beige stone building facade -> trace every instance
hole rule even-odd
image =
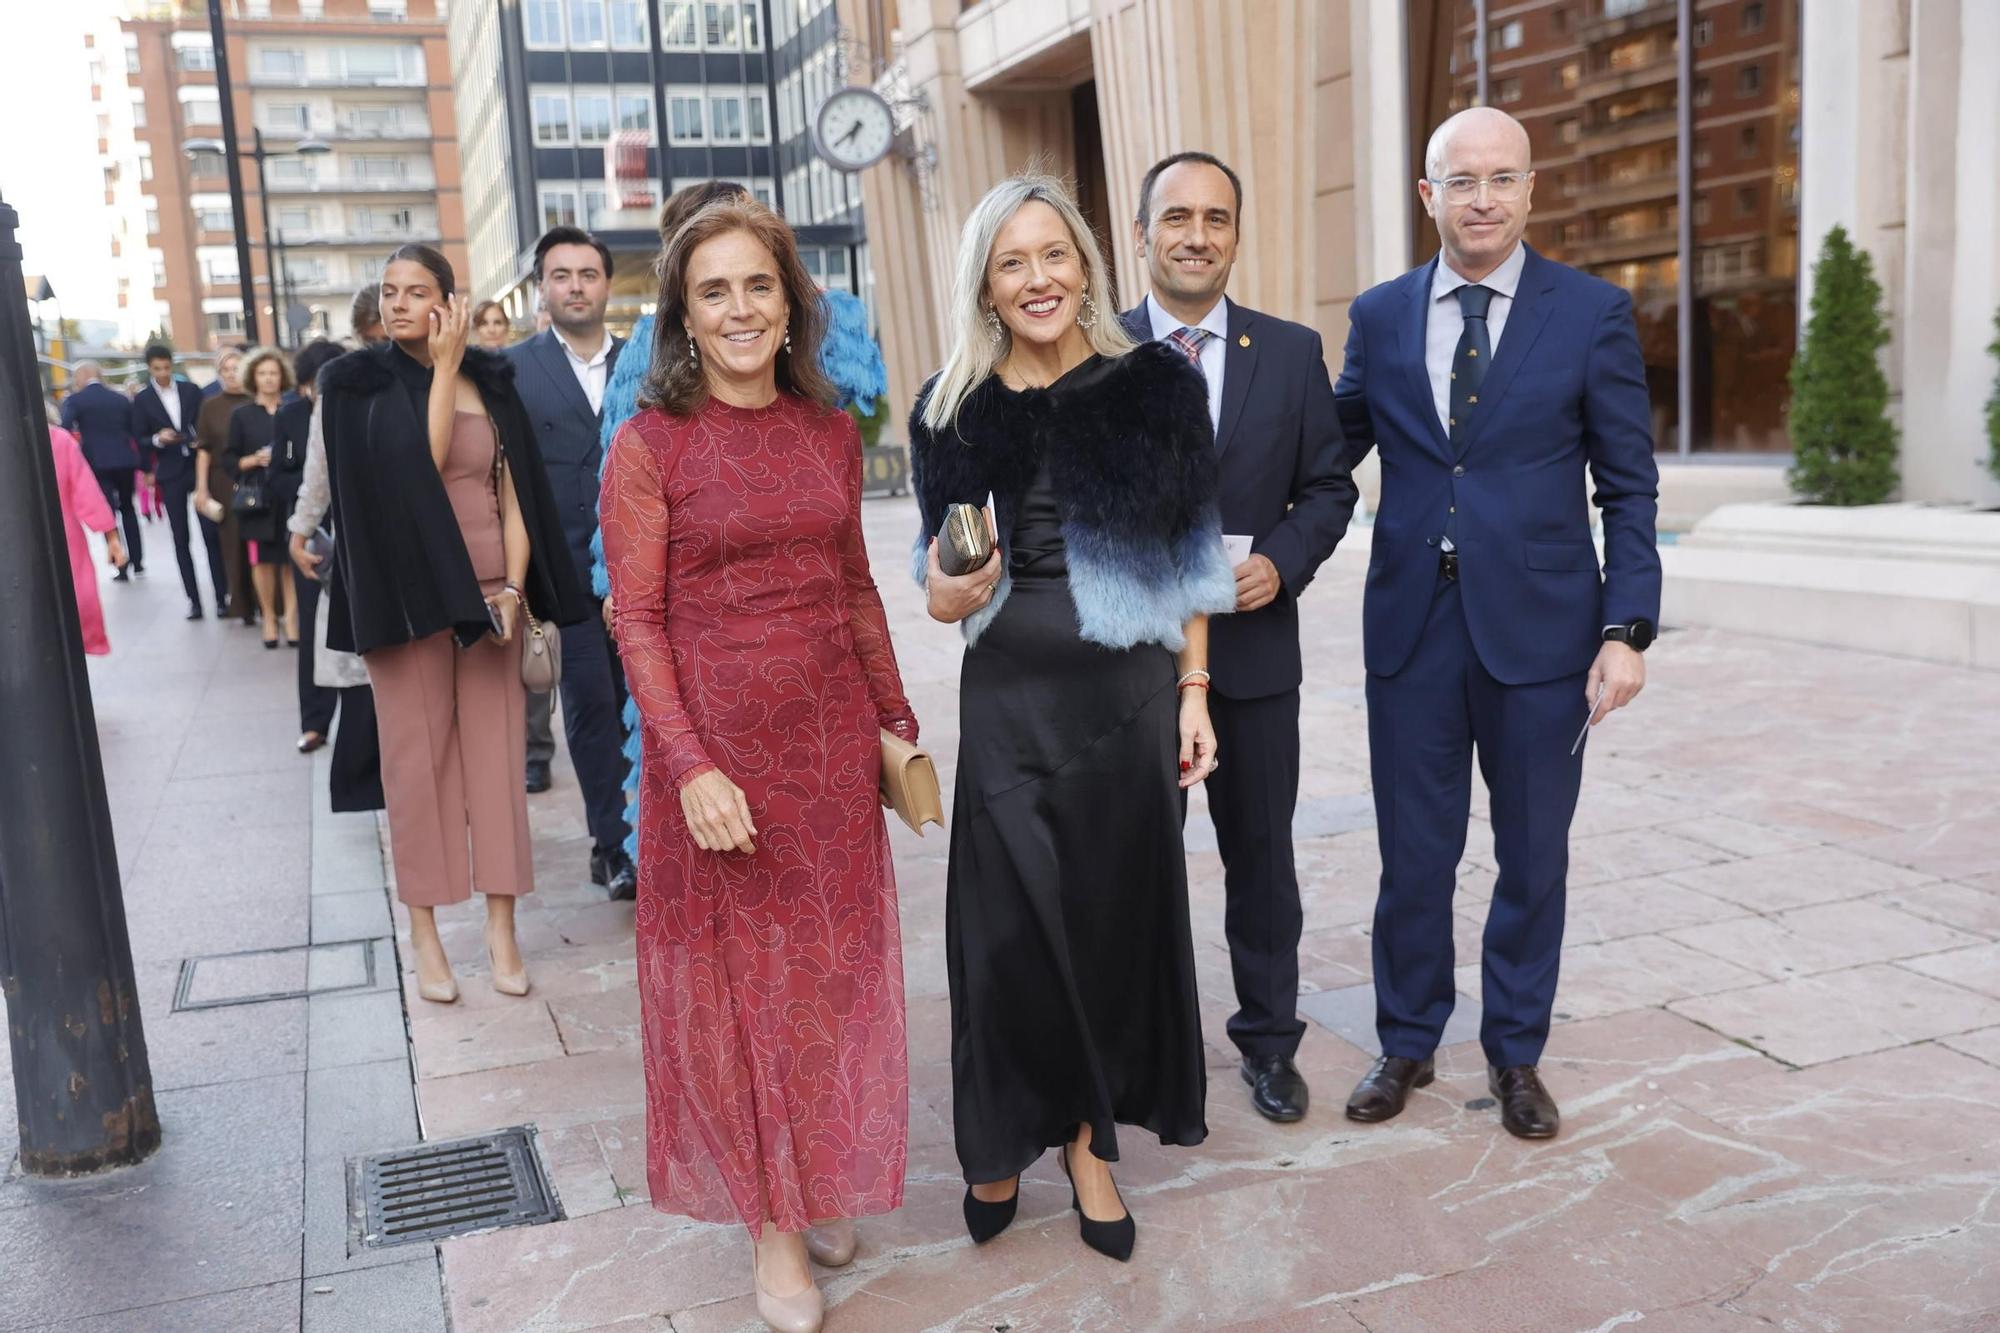
[[[1979,73],[2000,64],[2000,6],[1981,0],[1813,0],[1697,0],[841,0],[842,19],[856,35],[852,81],[872,81],[900,108],[900,150],[862,175],[871,236],[864,285],[876,309],[898,414],[943,356],[945,295],[962,220],[985,188],[1032,161],[1068,176],[1112,257],[1121,305],[1146,292],[1131,225],[1143,171],[1168,152],[1202,148],[1229,160],[1245,181],[1243,240],[1231,298],[1318,328],[1337,367],[1351,299],[1435,252],[1414,196],[1423,142],[1437,119],[1482,97],[1523,117],[1536,148],[1536,246],[1630,288],[1639,307],[1668,498],[1695,514],[1721,499],[1782,495],[1786,378],[1820,240],[1837,221],[1857,232],[1884,276],[1895,341],[1886,354],[1904,428],[1904,498],[1995,505],[2000,488],[1985,471],[1980,414],[1995,371],[1985,351],[2000,298],[1994,128],[2000,121],[2000,83]]]

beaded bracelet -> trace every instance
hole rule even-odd
[[[1177,687],[1183,687],[1195,681],[1198,676],[1203,683],[1212,679],[1211,674],[1205,669],[1197,668],[1184,673],[1177,682]]]

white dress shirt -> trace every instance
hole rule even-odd
[[[1450,372],[1464,323],[1456,292],[1472,282],[1455,271],[1441,254],[1432,281],[1426,329],[1426,364],[1439,423],[1449,432]],[[1487,318],[1491,353],[1496,355],[1525,264],[1526,248],[1518,242],[1510,257],[1478,283],[1496,293],[1489,302]]]
[[[568,361],[594,412],[601,412],[601,406],[608,378],[608,359],[613,340],[607,330],[595,354],[586,360],[569,344],[560,331],[552,328],[553,333],[565,352]]]
[[[1228,302],[1226,297],[1218,300],[1205,317],[1195,326],[1187,326],[1147,296],[1146,305],[1152,336],[1162,342],[1182,327],[1195,327],[1213,335],[1204,341],[1200,355],[1200,367],[1207,382],[1209,415],[1213,432],[1219,433],[1228,322]]]
[[[156,381],[149,379],[148,384],[160,400],[174,429],[178,432],[186,433],[181,418],[178,382],[171,379],[166,387],[162,388]]]

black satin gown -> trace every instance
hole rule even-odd
[[[947,920],[956,1147],[969,1183],[1013,1177],[1089,1121],[1096,1155],[1118,1160],[1116,1124],[1139,1125],[1173,1146],[1204,1140],[1205,1071],[1190,931],[1178,772],[1176,662],[1156,643],[1115,651],[1081,639],[1071,596],[1056,499],[1045,463],[1018,514],[1010,550],[1011,593],[981,637],[964,655],[961,684],[961,741],[950,845]]]

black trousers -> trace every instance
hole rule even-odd
[[[92,469],[108,504],[120,517],[129,561],[133,567],[143,566],[143,541],[136,504],[136,467],[110,469]]]
[[[381,779],[379,739],[372,687],[363,685],[339,690],[338,725],[334,732],[330,776],[330,809],[337,813],[383,810],[385,805]]]
[[[198,607],[201,599],[191,545],[190,519],[193,476],[161,478],[160,485],[161,500],[171,528],[176,560],[185,594],[191,604]],[[213,550],[212,570],[218,575],[216,586],[220,587],[220,555],[219,548]]]
[[[1294,1055],[1304,1034],[1304,1023],[1296,1016],[1299,981],[1298,949],[1303,918],[1295,865],[1292,827],[1300,776],[1300,698],[1298,690],[1256,699],[1232,699],[1211,690],[1210,712],[1217,736],[1219,768],[1205,783],[1225,874],[1225,927],[1239,1009],[1227,1021],[1227,1034],[1245,1056]]]
[[[314,680],[316,620],[320,608],[322,588],[318,581],[293,569],[298,615],[297,684],[300,708],[301,732],[317,732],[324,736],[330,734],[340,692],[334,688],[317,685]]]
[[[601,619],[601,603],[593,599],[591,616],[583,622],[561,628],[563,663],[559,686],[566,740],[584,800],[587,824],[596,847],[607,850],[622,847],[629,830],[624,818],[625,757],[622,719],[626,690],[617,650]]]

